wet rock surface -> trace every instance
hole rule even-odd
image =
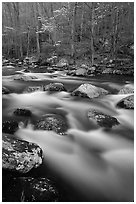
[[[112,128],[112,126],[119,125],[119,122],[116,118],[109,115],[107,115],[95,110],[90,110],[88,113],[89,120],[90,119],[92,119],[96,121],[99,126],[107,128]]]
[[[60,196],[57,189],[54,185],[50,179],[44,178],[23,177],[13,178],[15,177],[10,177],[7,179],[3,179],[3,202],[9,202],[7,201],[14,202],[54,202],[59,201],[59,196]],[[9,184],[10,182],[10,186]]]
[[[130,96],[124,98],[117,103],[117,107],[128,109],[134,109],[134,95],[130,95]]]
[[[93,98],[99,97],[99,96],[108,94],[109,92],[106,90],[102,88],[94,86],[95,85],[87,84],[82,84],[82,85],[77,88],[77,89],[72,92],[72,96],[78,96],[92,99]]]
[[[32,114],[30,110],[26,109],[18,108],[14,111],[14,115],[17,116],[31,117]]]
[[[44,116],[44,117],[37,121],[36,125],[35,123],[35,128],[38,129],[43,130],[47,130],[51,131],[50,130],[54,131],[58,134],[63,135],[65,134],[68,128],[68,125],[65,118],[63,116],[59,115],[52,114],[48,114]]]
[[[8,120],[10,121],[4,121],[2,124],[2,132],[5,133],[13,134],[17,131],[18,127],[18,122],[13,120]]]
[[[4,87],[2,87],[2,94],[9,94],[10,92],[10,90],[8,88]]]
[[[16,75],[12,78],[15,80],[28,81],[32,81],[30,80],[38,79],[36,78],[38,77],[29,75],[25,75],[19,74],[21,75]]]
[[[66,91],[66,90],[63,84],[61,83],[51,83],[45,86],[44,87],[44,91]]]
[[[134,86],[130,84],[128,84],[126,85],[120,89],[119,93],[117,94],[127,94],[134,93]]]
[[[4,134],[3,132],[2,139],[2,165],[3,169],[15,171],[21,173],[26,173],[30,171],[31,169],[36,168],[42,164],[42,151],[40,147],[35,144],[24,141],[17,139],[13,136],[8,134]]]
[[[43,91],[43,86],[31,86],[33,87],[30,86],[24,90],[24,93],[29,93],[37,91]]]

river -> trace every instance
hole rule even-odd
[[[28,76],[36,76],[37,78],[30,81],[25,81],[13,80],[13,75],[3,76],[3,85],[10,89],[13,93],[7,95],[3,95],[3,113],[2,111],[3,120],[14,118],[13,113],[14,109],[19,108],[26,108],[32,111],[34,118],[42,116],[49,113],[61,114],[65,116],[69,124],[69,128],[66,136],[61,136],[52,131],[34,130],[31,119],[26,127],[20,121],[20,129],[14,134],[19,138],[36,143],[42,148],[44,156],[44,163],[40,171],[39,175],[45,176],[48,174],[52,177],[54,176],[61,187],[64,188],[67,195],[67,201],[92,201],[103,202],[107,201],[112,202],[120,201],[124,202],[128,201],[130,202],[134,200],[134,115],[134,110],[121,109],[116,107],[117,102],[125,96],[123,95],[117,95],[118,91],[124,84],[133,84],[133,80],[132,78],[116,76],[114,77],[109,75],[93,77],[87,79],[83,78],[66,76],[63,72],[56,72],[52,74],[36,73],[24,73]],[[112,94],[90,100],[71,96],[70,93],[82,83],[89,83],[104,88]],[[89,120],[87,114],[90,109],[96,109],[113,116],[117,118],[120,124],[108,130],[97,126],[93,121]],[[61,92],[51,93],[39,91],[31,93],[23,93],[24,89],[29,86],[35,86],[48,84],[51,82],[62,82],[65,86],[68,92]],[[18,72],[17,74],[23,74]]]

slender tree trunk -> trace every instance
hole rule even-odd
[[[27,58],[29,55],[30,43],[30,30],[28,26],[27,39]]]
[[[38,20],[37,11],[38,13],[37,7],[37,3],[34,3],[33,5],[34,17],[36,24],[36,37],[37,51],[38,56],[40,53],[40,48],[39,37],[39,33],[38,30],[39,32],[38,24]]]
[[[77,4],[75,1],[73,10],[72,15],[72,20],[71,35],[71,56],[74,60],[75,54],[75,24],[76,12]]]
[[[83,33],[83,29],[84,15],[84,8],[85,6],[83,1],[82,10],[81,21],[80,28],[81,32],[80,33],[80,41],[82,41]]]
[[[94,62],[94,4],[92,1],[91,6],[91,63],[93,66]]]
[[[118,31],[119,17],[119,13],[117,7],[115,10],[115,2],[113,5],[114,15],[114,16],[113,20],[114,18],[113,23],[113,49],[112,56],[113,54],[113,59],[116,59],[117,46],[118,36]]]

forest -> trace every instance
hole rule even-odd
[[[19,2],[6,2],[2,3],[2,202],[134,202],[134,2]]]

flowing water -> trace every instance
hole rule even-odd
[[[125,96],[123,95],[118,95],[117,92],[123,85],[133,83],[133,79],[106,77],[93,77],[88,79],[64,76],[62,72],[57,72],[54,74],[43,74],[38,73],[34,74],[28,73],[25,75],[35,75],[38,79],[26,82],[14,80],[11,75],[3,77],[3,85],[10,88],[14,93],[7,95],[3,95],[3,121],[12,118],[14,109],[19,108],[27,108],[32,111],[33,116],[26,127],[21,121],[19,130],[15,133],[16,137],[36,143],[42,148],[44,156],[44,164],[42,168],[41,175],[46,175],[48,168],[48,174],[55,175],[60,186],[65,189],[67,196],[67,201],[110,201],[108,202],[115,201],[133,201],[134,199],[133,195],[134,191],[133,181],[134,179],[133,170],[134,162],[134,149],[133,145],[134,139],[134,111],[132,110],[120,109],[116,107],[117,102]],[[69,128],[66,136],[61,136],[52,131],[34,130],[32,122],[35,118],[45,115],[47,113],[56,113],[64,115],[68,122]],[[70,92],[84,82],[93,84],[111,91],[111,94],[103,97],[92,99],[83,99],[71,96]],[[116,117],[121,124],[109,130],[99,127],[95,122],[88,119],[87,114],[90,109],[96,109],[101,111],[106,114]],[[23,90],[28,86],[34,86],[51,83],[49,82],[62,82],[65,86],[68,92],[51,93],[39,91],[31,93],[23,93]]]

